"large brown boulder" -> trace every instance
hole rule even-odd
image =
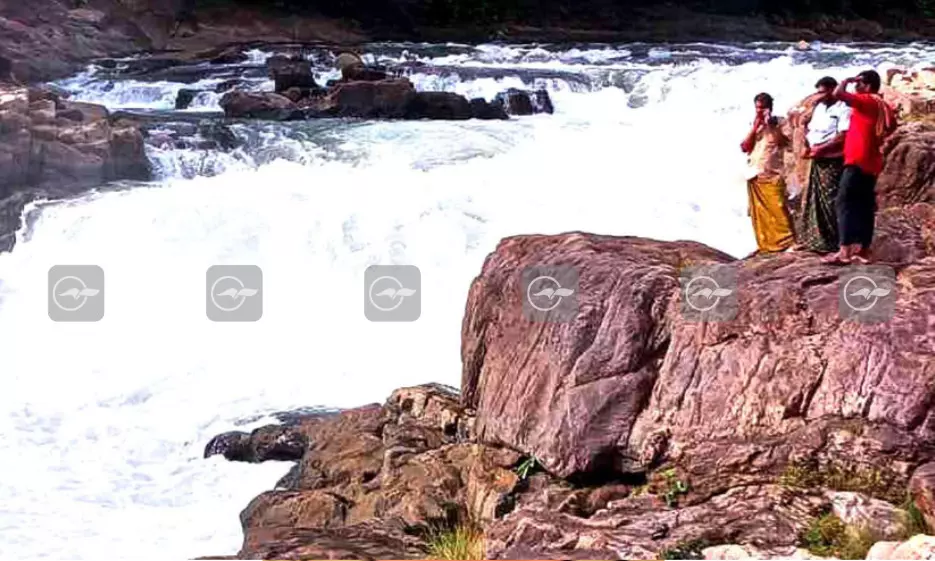
[[[219,103],[224,112],[226,117],[237,118],[249,118],[269,120],[287,120],[297,118],[301,116],[298,106],[290,99],[277,93],[263,92],[230,91],[223,96]]]
[[[678,295],[678,268],[685,262],[730,262],[732,257],[693,242],[666,243],[636,238],[618,238],[577,233],[560,236],[524,236],[504,239],[486,261],[482,271],[471,287],[462,329],[462,386],[464,405],[477,409],[476,436],[484,442],[501,442],[538,458],[549,471],[560,476],[626,469],[620,450],[626,448],[626,439],[649,398],[670,338],[670,301]],[[524,290],[520,274],[525,267],[553,263],[580,268],[578,292],[579,317],[572,323],[532,323],[523,317]]]

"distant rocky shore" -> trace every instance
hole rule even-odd
[[[387,401],[328,416],[310,416],[247,433],[221,434],[206,446],[206,456],[220,454],[235,461],[291,460],[297,464],[273,489],[255,498],[241,514],[245,542],[235,558],[393,559],[438,558],[437,543],[447,535],[472,536],[488,559],[675,559],[814,558],[920,559],[935,556],[935,551],[935,433],[935,330],[935,130],[928,100],[935,92],[928,73],[891,72],[887,96],[903,107],[903,123],[887,147],[886,170],[879,183],[878,231],[873,250],[879,261],[896,270],[899,293],[892,320],[867,325],[844,320],[839,313],[838,270],[809,255],[793,254],[738,260],[701,244],[579,233],[519,236],[502,240],[471,285],[462,326],[461,391],[432,384],[395,391]],[[679,271],[685,264],[720,263],[735,270],[741,291],[737,318],[723,323],[695,323],[680,313]],[[578,314],[573,323],[534,323],[524,320],[519,272],[525,267],[547,263],[579,267]]]

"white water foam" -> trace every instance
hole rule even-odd
[[[468,285],[498,241],[508,235],[579,230],[672,239],[695,239],[740,256],[755,247],[746,208],[739,141],[748,125],[754,95],[763,89],[775,94],[779,112],[806,94],[821,74],[848,75],[857,68],[818,69],[782,55],[770,61],[729,66],[704,61],[650,67],[631,93],[612,87],[590,92],[552,89],[557,114],[494,122],[389,122],[346,126],[338,150],[355,156],[336,162],[315,137],[289,144],[285,157],[272,160],[252,154],[229,155],[216,176],[196,177],[172,166],[186,158],[179,150],[154,151],[164,178],[151,187],[98,194],[42,208],[12,253],[0,255],[0,338],[3,342],[4,391],[0,395],[0,451],[8,467],[0,487],[0,557],[91,559],[105,552],[122,558],[189,557],[236,552],[240,544],[239,511],[287,470],[287,464],[247,465],[200,459],[209,438],[257,415],[308,405],[347,407],[385,399],[393,388],[432,381],[460,384],[460,328]],[[107,313],[95,324],[55,324],[47,317],[46,282],[52,264],[93,263],[106,269]],[[264,317],[255,324],[212,324],[205,316],[205,270],[220,263],[260,265],[264,272]],[[363,313],[363,272],[370,264],[414,264],[422,270],[422,317],[413,324],[369,323]],[[510,78],[451,85],[486,97],[515,80]]]

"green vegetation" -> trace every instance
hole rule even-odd
[[[780,478],[780,484],[790,487],[809,489],[825,488],[837,491],[859,492],[875,498],[887,501],[895,505],[902,504],[905,498],[905,488],[898,475],[893,472],[877,468],[858,466],[850,466],[838,463],[820,464],[813,462],[789,464]]]
[[[865,559],[869,550],[877,540],[874,537],[868,528],[848,526],[836,516],[832,514],[826,514],[813,520],[809,527],[801,537],[802,544],[813,554],[824,557],[835,557],[841,559]]]
[[[678,505],[678,497],[687,494],[689,489],[688,484],[680,479],[675,469],[669,469],[661,473],[665,481],[665,486],[663,495],[668,507],[672,508]]]
[[[662,550],[659,554],[659,558],[663,560],[695,560],[704,559],[703,550],[712,545],[708,540],[702,539],[696,539],[679,542],[673,547]]]
[[[526,458],[515,468],[515,472],[518,476],[520,480],[525,480],[530,475],[536,472],[540,465],[539,461],[534,457],[531,456]]]
[[[474,525],[463,525],[450,529],[433,532],[428,538],[428,554],[427,559],[448,561],[465,560],[482,560],[486,558],[486,553],[483,532]]]
[[[931,531],[922,513],[918,508],[911,496],[908,493],[904,502],[900,507],[906,512],[903,522],[904,527],[901,538],[905,540],[919,534],[930,534]]]

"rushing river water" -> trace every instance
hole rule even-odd
[[[816,80],[827,73],[842,78],[872,65],[928,66],[935,62],[935,48],[922,45],[824,45],[808,53],[777,45],[693,45],[552,46],[375,45],[370,52],[377,63],[406,65],[418,89],[441,89],[490,98],[507,87],[546,87],[557,112],[501,122],[370,122],[248,123],[232,127],[245,146],[229,152],[154,146],[149,149],[159,180],[129,189],[106,191],[43,207],[34,207],[12,253],[0,255],[0,334],[3,371],[0,398],[0,451],[5,469],[0,482],[0,557],[91,559],[99,556],[181,558],[235,552],[240,546],[239,510],[287,471],[288,464],[245,465],[202,459],[203,446],[214,433],[263,425],[271,413],[304,406],[348,407],[385,399],[393,388],[432,381],[460,384],[460,329],[468,285],[500,238],[516,234],[579,231],[700,241],[739,256],[755,248],[746,208],[742,156],[737,146],[750,121],[754,94],[772,92],[779,113],[811,91]],[[206,72],[193,81],[115,79],[97,67],[60,83],[78,98],[126,109],[171,110],[181,87],[208,90],[235,75],[249,88],[271,89],[261,67],[269,53],[254,51],[246,64]],[[205,270],[214,264],[255,264],[264,274],[264,317],[257,323],[213,323],[205,317]],[[98,323],[53,323],[47,313],[47,277],[51,265],[93,263],[106,271],[106,316]],[[364,271],[371,264],[411,264],[422,270],[422,314],[415,323],[370,323],[363,312]],[[206,90],[185,113],[216,113],[219,95]],[[335,76],[317,57],[321,81]]]

